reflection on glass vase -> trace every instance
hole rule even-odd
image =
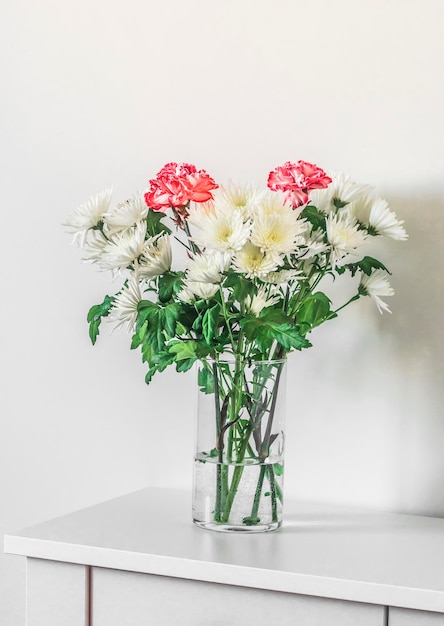
[[[220,531],[262,532],[276,529],[282,524],[283,500],[284,439],[286,360],[260,361],[245,361],[244,357],[238,356],[231,360],[217,361],[210,359],[198,363],[198,404],[196,450],[194,463],[193,498],[193,521],[200,527]]]

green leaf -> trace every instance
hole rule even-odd
[[[196,341],[192,340],[188,341],[179,341],[173,343],[169,345],[169,352],[175,355],[175,360],[178,361],[187,359],[192,358],[197,358],[197,349],[198,345]]]
[[[92,344],[94,345],[99,334],[99,328],[103,317],[107,317],[111,309],[115,299],[115,297],[106,295],[102,303],[101,304],[92,306],[89,310],[87,316],[87,321],[89,324],[89,334]]]
[[[130,349],[135,349],[139,347],[143,342],[146,336],[148,328],[148,322],[145,321],[141,327],[136,330],[132,337],[132,339]]]
[[[243,277],[239,274],[232,273],[224,280],[223,287],[226,288],[231,289],[233,294],[234,299],[239,302],[243,302],[247,296],[253,296],[256,290],[253,282]]]
[[[166,303],[170,301],[174,294],[178,293],[180,290],[182,285],[183,273],[169,272],[168,273],[161,275],[158,280],[158,290],[159,302]]]
[[[213,372],[207,366],[203,365],[198,372],[198,384],[201,392],[208,394],[213,394],[215,389],[215,384]]]
[[[196,362],[197,358],[191,358],[189,359],[185,359],[176,362],[176,371],[180,373],[181,372],[185,372],[191,369],[195,362]]]
[[[155,373],[164,371],[168,366],[174,363],[174,356],[166,351],[154,352],[149,344],[144,344],[143,349],[147,348],[143,356],[143,361],[148,363],[149,369],[147,373],[144,381],[148,384],[150,383]]]
[[[142,343],[141,347],[142,355],[142,362],[146,363],[150,363],[156,353],[154,348],[152,344],[145,337],[145,339]]]
[[[303,333],[304,334],[324,322],[337,316],[330,308],[331,302],[327,296],[321,292],[317,292],[313,294],[309,294],[302,302],[296,312],[296,318],[298,325]]]
[[[198,333],[201,333],[202,329],[202,325],[203,317],[202,313],[199,313],[194,320],[191,328]]]
[[[289,325],[287,326],[275,329],[275,338],[280,345],[287,351],[293,349],[302,350],[300,349],[311,347],[312,344],[300,334],[299,330],[293,325]]]
[[[351,273],[353,277],[359,269],[361,271],[366,275],[370,276],[373,270],[380,269],[385,271],[390,274],[389,270],[385,266],[382,262],[372,257],[366,256],[361,260],[355,263],[347,264],[341,267],[337,267],[336,270],[338,274],[342,274],[348,269]]]
[[[326,230],[326,219],[324,214],[319,211],[316,206],[311,205],[307,205],[301,213],[301,218],[305,219],[312,224],[314,230],[320,229],[325,232]]]
[[[283,502],[283,492],[278,482],[276,480],[275,485],[275,490],[277,498],[279,499],[282,504]]]
[[[215,337],[216,331],[218,326],[220,311],[221,306],[217,303],[206,311],[203,317],[202,324],[202,332],[206,342],[210,344]]]
[[[250,315],[241,320],[240,324],[248,340],[255,342],[264,353],[270,348],[275,340],[286,350],[307,348],[311,346],[310,342],[303,337],[291,319],[282,310],[274,309],[264,309],[259,317],[255,317]]]
[[[157,212],[149,208],[146,220],[147,224],[147,232],[150,237],[153,237],[160,234],[171,234],[172,231],[161,221],[166,215],[161,212]]]
[[[163,330],[164,329],[169,338],[173,338],[175,336],[176,328],[176,324],[178,320],[181,306],[179,303],[171,303],[162,308],[159,308],[159,323]]]
[[[155,320],[157,316],[158,305],[150,301],[146,300],[140,300],[137,307],[138,313],[136,324],[136,329],[140,328],[145,322],[149,319]]]
[[[89,336],[91,341],[93,345],[96,343],[97,336],[99,335],[99,327],[101,322],[100,318],[99,320],[94,320],[90,322],[89,327]]]
[[[275,463],[274,462],[273,467],[274,473],[278,476],[282,476],[284,473],[284,468],[283,464]]]

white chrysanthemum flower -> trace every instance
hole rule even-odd
[[[87,241],[85,243],[83,249],[83,253],[82,260],[93,263],[99,263],[101,259],[105,249],[108,243],[108,239],[104,236],[102,232],[98,230],[93,230],[90,234]]]
[[[328,250],[329,246],[325,242],[324,238],[325,232],[319,229],[311,230],[308,234],[307,232],[303,246],[301,248],[299,258],[304,259],[309,259],[322,254]]]
[[[349,176],[341,172],[330,172],[329,175],[332,179],[332,183],[325,189],[317,189],[310,192],[310,204],[316,206],[319,210],[325,214],[345,206],[352,202],[364,194],[367,194],[371,188],[367,185],[354,182]]]
[[[149,279],[154,278],[163,274],[171,269],[172,259],[172,249],[169,235],[165,234],[147,239],[144,244],[142,254],[139,260],[138,270],[140,278]]]
[[[130,331],[134,331],[135,324],[137,319],[138,307],[138,303],[142,300],[142,296],[138,280],[133,274],[128,280],[127,284],[122,289],[120,293],[116,296],[112,307],[110,311],[109,320],[117,323],[115,328],[118,328],[126,324]]]
[[[137,194],[128,200],[119,204],[111,211],[104,214],[104,220],[111,234],[134,226],[146,218],[148,213],[148,207],[145,201],[143,194]]]
[[[285,199],[283,193],[271,191],[268,190],[263,193],[261,199],[254,205],[253,214],[254,218],[259,215],[268,215],[277,214],[282,216],[282,217],[295,220],[300,213],[287,204],[285,204]]]
[[[389,282],[384,271],[379,269],[372,272],[370,276],[362,273],[360,284],[358,290],[361,295],[370,296],[375,302],[381,315],[385,311],[391,313],[391,312],[387,304],[381,300],[381,297],[394,296],[394,291]]]
[[[254,215],[250,238],[251,242],[262,251],[277,257],[290,254],[296,252],[297,248],[305,241],[301,234],[305,232],[307,226],[305,220],[298,220],[296,215],[291,208],[286,214],[282,212],[278,213],[259,212]]]
[[[276,270],[282,263],[282,259],[279,259],[261,251],[261,249],[250,242],[247,242],[243,248],[237,252],[233,260],[233,264],[236,272],[245,274],[247,278],[260,277],[271,272]]]
[[[146,229],[146,222],[140,222],[136,227],[127,229],[111,238],[104,249],[100,262],[100,266],[104,269],[110,270],[126,268],[135,262],[144,252]]]
[[[367,235],[364,231],[360,230],[358,225],[355,221],[351,221],[345,213],[340,215],[331,215],[327,217],[326,222],[327,237],[330,248],[331,257],[330,258],[332,266],[336,266],[341,259],[350,254],[356,254],[356,250],[363,245],[366,239]]]
[[[214,197],[216,206],[221,208],[234,210],[240,212],[245,222],[250,217],[255,207],[259,204],[266,193],[264,190],[260,190],[249,184],[234,184],[231,180],[227,186],[222,186],[214,192]]]
[[[200,246],[210,250],[225,252],[232,252],[240,249],[246,242],[250,233],[250,224],[248,220],[245,223],[241,212],[229,210],[217,209],[213,203],[206,203],[205,207],[200,206],[199,208],[190,210],[187,222],[194,228],[191,239]]]
[[[97,226],[105,214],[108,210],[111,201],[112,189],[106,189],[100,193],[89,198],[85,203],[81,205],[67,218],[67,222],[63,225],[68,227],[68,233],[74,234],[74,239],[81,247],[85,244],[89,231]]]
[[[403,221],[398,220],[396,214],[390,210],[386,201],[380,198],[378,198],[372,206],[369,218],[369,226],[376,231],[377,235],[385,236],[397,240],[405,240],[409,238],[403,226]]]
[[[361,196],[346,206],[341,212],[346,213],[352,221],[354,219],[356,220],[365,226],[368,226],[369,222],[369,218],[371,210],[372,205],[376,197],[370,193],[366,193]]]
[[[277,295],[270,295],[267,293],[268,289],[264,286],[260,286],[257,293],[253,297],[247,296],[245,302],[248,311],[258,316],[263,309],[277,303],[281,298]]]
[[[270,272],[261,277],[261,281],[272,284],[277,286],[285,284],[291,281],[298,280],[305,280],[306,278],[300,270],[280,270],[276,271]]]
[[[223,281],[223,273],[229,268],[232,257],[230,253],[214,252],[205,252],[199,255],[195,255],[190,261],[187,270],[187,279],[190,281],[200,282],[219,283]]]
[[[176,295],[177,299],[184,303],[191,304],[196,298],[195,294],[187,287],[185,285]]]
[[[203,299],[208,299],[215,295],[219,288],[218,284],[203,282],[184,280],[183,285],[183,289],[178,295],[179,299],[186,301],[182,299],[190,295],[188,294],[192,294],[198,298]]]
[[[380,197],[371,194],[367,194],[350,204],[347,209],[350,215],[354,217],[366,227],[371,235],[376,235],[385,236],[397,240],[406,240],[408,236],[403,226],[403,221],[398,220],[396,214],[390,210],[387,201]]]

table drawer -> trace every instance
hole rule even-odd
[[[424,611],[406,609],[390,607],[389,612],[389,626],[444,626],[444,614],[440,613]]]
[[[235,586],[98,568],[94,568],[92,574],[92,623],[96,626],[185,626],[216,626],[223,623],[232,626],[244,626],[248,624],[271,624],[276,623],[280,626],[384,626],[384,608],[379,606]]]

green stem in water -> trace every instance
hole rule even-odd
[[[274,470],[272,465],[268,465],[268,470],[270,486],[271,501],[272,513],[272,522],[277,522],[278,520],[277,508],[276,493],[276,486]]]
[[[223,447],[220,447],[218,451],[218,461],[216,477],[216,497],[214,515],[214,519],[218,522],[223,506],[224,497],[223,490],[223,474],[222,470],[223,452]],[[221,422],[219,382],[217,368],[217,364],[213,362],[214,393],[216,425],[216,431],[218,434],[221,430]]]
[[[258,482],[256,489],[251,512],[250,519],[251,525],[259,523],[260,519],[258,517],[258,512],[261,494],[262,494],[263,483],[265,475],[266,469],[266,465],[260,465],[260,472]]]
[[[234,499],[236,495],[243,472],[245,466],[239,464],[235,466],[230,487],[228,491],[224,509],[221,518],[221,523],[228,523],[228,521]],[[240,463],[244,458],[246,450],[252,430],[251,421],[246,430],[243,442],[237,456],[237,462]]]

